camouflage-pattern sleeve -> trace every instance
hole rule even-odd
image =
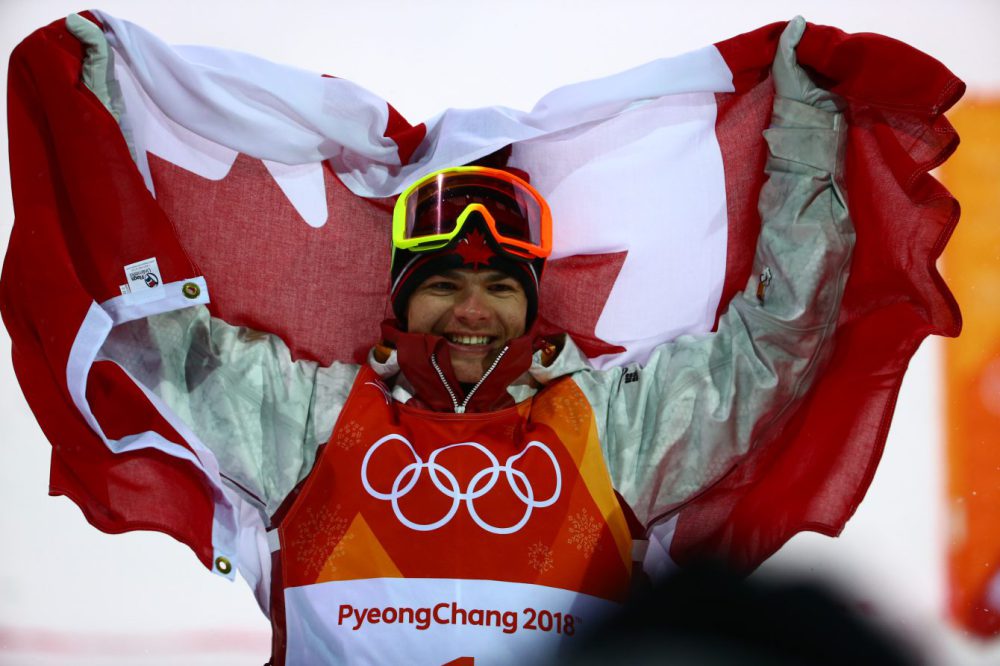
[[[782,41],[774,68],[777,90],[771,128],[763,133],[769,148],[766,170],[769,177],[760,195],[759,208],[763,223],[755,255],[754,272],[745,289],[731,301],[715,333],[701,336],[684,336],[655,350],[647,365],[634,374],[635,381],[621,382],[622,372],[580,372],[574,377],[595,407],[604,452],[614,485],[644,522],[670,511],[724,475],[808,389],[830,349],[855,239],[840,181],[846,128],[833,96],[815,87],[794,63],[794,47],[805,25],[792,22]],[[758,275],[769,275],[763,301],[758,298]]]
[[[216,457],[224,480],[269,516],[312,467],[317,448],[328,439],[358,370],[358,366],[338,363],[325,368],[308,361],[293,361],[286,345],[279,337],[233,326],[212,317],[203,305],[159,314],[122,324],[114,328],[101,351],[101,357],[117,362],[137,380],[156,394]]]

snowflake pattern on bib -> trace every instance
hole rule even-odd
[[[570,535],[567,541],[589,559],[598,548],[602,525],[583,509],[569,517],[569,529]]]
[[[292,544],[297,555],[298,562],[303,568],[319,570],[330,557],[336,557],[338,551],[343,552],[345,548],[344,537],[350,523],[343,514],[339,503],[332,511],[329,506],[307,506],[301,519],[303,527]]]
[[[342,428],[338,430],[335,440],[335,445],[346,451],[357,445],[362,439],[364,428],[356,420],[352,420]]]
[[[531,567],[541,573],[545,573],[551,570],[554,565],[554,558],[551,548],[540,542],[537,542],[528,549],[528,560]]]

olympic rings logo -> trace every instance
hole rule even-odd
[[[501,535],[517,532],[526,525],[534,509],[547,507],[555,503],[561,492],[561,471],[553,452],[543,442],[531,441],[520,453],[510,456],[501,466],[495,455],[479,443],[466,442],[449,445],[434,451],[425,463],[406,438],[392,433],[375,442],[366,453],[361,468],[361,481],[366,491],[377,499],[390,502],[397,519],[408,528],[418,531],[434,531],[450,522],[464,501],[470,516],[479,527],[488,532]],[[453,500],[450,507],[440,519],[430,523],[417,523],[406,517],[400,507],[399,500],[410,492],[420,479],[425,469],[438,492]],[[489,493],[499,481],[502,473],[510,489],[525,506],[524,514],[515,524],[508,526],[495,526],[482,519],[475,509],[475,500]],[[395,477],[390,492],[377,491],[371,484],[368,477],[368,466],[372,455],[384,445],[393,441],[401,443],[409,449],[414,461],[406,465]],[[532,485],[525,473],[514,468],[514,464],[533,448],[537,448],[549,458],[555,474],[555,488],[550,497],[543,500],[536,499]],[[438,455],[451,448],[470,447],[482,453],[490,463],[471,478],[466,488],[462,489],[455,475],[437,461]]]

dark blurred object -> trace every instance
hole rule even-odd
[[[557,663],[578,666],[617,664],[641,665],[654,664],[713,666],[722,664],[757,665],[816,665],[877,664],[881,666],[914,666],[923,663],[914,650],[862,616],[833,591],[813,581],[781,581],[743,578],[719,566],[705,564],[680,571],[641,594],[600,628],[586,634],[572,654],[562,656]]]

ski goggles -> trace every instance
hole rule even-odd
[[[393,214],[393,248],[415,252],[432,251],[446,246],[462,233],[463,226],[474,211],[481,215],[497,243],[506,253],[522,259],[529,260],[548,257],[551,251],[551,215],[548,205],[538,192],[522,179],[508,172],[491,168],[470,166],[449,168],[432,173],[411,185],[399,195]]]

